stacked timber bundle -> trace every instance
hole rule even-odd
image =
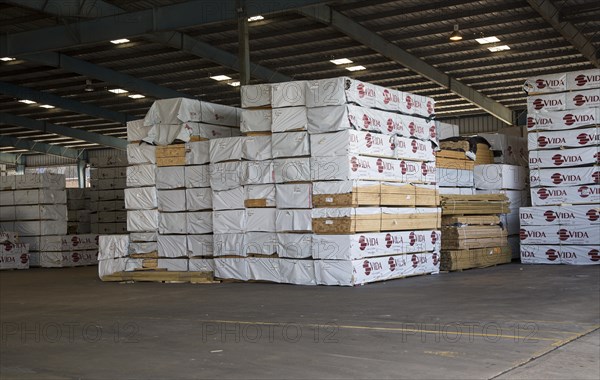
[[[29,269],[30,265],[29,252],[29,244],[20,242],[18,236],[15,232],[0,232],[0,270],[19,269]]]

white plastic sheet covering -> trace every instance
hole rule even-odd
[[[307,130],[308,124],[307,108],[302,106],[298,107],[291,107],[272,109],[272,122],[270,126],[270,130],[276,133],[297,130]]]
[[[97,255],[98,251],[91,251],[64,252],[39,252],[31,254],[31,265],[34,265],[34,261],[33,256],[37,256],[36,265],[43,267],[70,267],[92,265],[98,263]]]
[[[236,127],[215,125],[211,124],[193,122],[185,123],[188,128],[191,128],[191,132],[192,136],[196,136],[205,139],[212,139],[230,137],[239,135],[239,129]]]
[[[193,272],[214,272],[215,268],[214,259],[209,259],[195,258],[188,261],[188,271]]]
[[[378,186],[380,182],[369,181],[350,180],[346,181],[331,181],[313,182],[313,194],[317,195],[328,194],[346,194],[351,193],[354,189],[358,188],[359,193],[361,187],[369,187]]]
[[[375,85],[345,77],[308,81],[306,83],[306,103],[307,107],[319,107],[352,103],[358,104],[367,107],[375,107],[375,102],[376,96]]]
[[[52,235],[65,235],[67,232],[67,222],[66,221],[14,221],[0,222],[0,230],[15,231],[21,237],[29,236]]]
[[[243,138],[242,153],[244,159],[249,160],[254,160],[258,161],[263,160],[268,160],[272,158],[271,145],[271,136],[247,136]]]
[[[241,87],[241,104],[242,108],[249,108],[262,107],[271,105],[271,94],[272,84],[258,84],[256,85],[245,85]]]
[[[361,207],[357,208],[345,207],[341,207],[337,208],[318,208],[312,209],[312,218],[335,218],[348,217],[358,215],[377,215],[382,213],[382,208],[376,207]],[[411,208],[410,210],[415,210]]]
[[[100,235],[98,239],[98,244],[99,250],[98,259],[101,260],[111,259],[121,257],[125,257],[129,255],[129,245],[130,243],[128,235]]]
[[[556,150],[535,150],[529,152],[529,167],[534,169],[537,168],[568,168],[576,166],[589,165],[594,165],[600,163],[600,146],[589,146],[589,147],[566,149]]]
[[[310,147],[310,142],[308,132],[300,131],[302,132],[289,132],[277,133],[272,135],[272,154],[274,158],[309,156],[311,154]]]
[[[95,234],[68,235],[64,234],[52,236],[51,235],[41,236],[22,236],[19,238],[20,242],[29,244],[31,251],[61,251],[84,250],[98,249],[98,242],[99,236]]]
[[[129,245],[129,254],[145,254],[150,253],[157,252],[158,249],[157,242],[130,242]]]
[[[216,233],[213,235],[214,247],[214,256],[247,256],[246,243],[246,233]]]
[[[66,204],[66,194],[65,190],[59,190],[31,189],[29,190],[2,191],[0,198],[0,205],[4,206],[23,205],[56,204]]]
[[[474,181],[476,189],[504,189],[523,190],[526,186],[526,171],[524,167],[515,165],[493,164],[486,165],[476,165],[474,171]]]
[[[58,190],[65,189],[65,177],[63,174],[45,173],[40,174],[26,173],[28,174],[16,175],[6,175],[0,176],[0,190],[12,190],[35,189],[47,189]]]
[[[0,252],[12,254],[25,254],[29,252],[29,244],[27,243],[15,243],[3,242],[5,243],[0,243]]]
[[[438,175],[437,180],[439,187],[465,187],[474,188],[474,175],[473,170],[450,169],[446,168],[437,168],[437,173]]]
[[[244,258],[224,258],[217,257],[215,260],[215,277],[217,278],[236,279],[246,281],[250,279],[249,274],[248,261]]]
[[[277,241],[277,234],[272,232],[245,232],[244,248],[246,255],[253,254],[271,255],[277,253],[278,244]]]
[[[540,186],[549,187],[562,186],[560,187],[583,185],[587,184],[591,185],[597,183],[600,170],[597,166],[590,166],[588,167],[578,167],[566,169],[530,169],[530,185],[533,187],[538,187]]]
[[[312,257],[312,248],[313,234],[287,233],[277,233],[277,241],[278,245],[277,250],[279,257],[296,258],[294,259],[308,258]]]
[[[276,184],[276,203],[280,209],[307,209],[312,208],[312,184],[306,183],[296,183],[292,184]]]
[[[531,207],[521,207],[519,211],[521,226],[561,226],[594,225],[600,225],[600,205],[596,204],[578,205]]]
[[[208,164],[210,161],[209,155],[210,141],[199,141],[197,142],[189,142],[185,144],[186,150],[186,165],[199,165]]]
[[[201,102],[201,122],[218,125],[234,127],[239,127],[240,123],[240,109],[230,106],[206,102]]]
[[[483,133],[478,135],[488,141],[493,151],[494,149],[494,162],[498,163],[525,166],[527,166],[528,159],[527,144],[525,138],[518,136],[508,135],[500,133]]]
[[[213,207],[214,210],[222,210],[243,209],[245,208],[244,203],[245,196],[244,188],[240,187],[236,187],[238,188],[228,190],[218,191],[212,191]]]
[[[528,114],[533,114],[538,112],[551,111],[563,111],[567,109],[566,107],[567,99],[566,93],[562,93],[544,94],[529,96],[527,98],[527,108]]]
[[[156,183],[156,165],[152,164],[143,164],[139,165],[127,166],[126,179],[126,186],[131,187],[154,186]]]
[[[518,212],[512,212],[508,214],[500,214],[500,221],[503,228],[507,233],[508,235],[512,235],[519,234],[520,226],[519,220],[519,216]]]
[[[159,211],[164,212],[181,212],[186,211],[186,189],[181,189],[177,190],[158,190],[158,207]]]
[[[559,226],[521,226],[520,233],[521,244],[545,244],[568,245],[598,245],[598,225],[587,225]]]
[[[246,210],[224,210],[220,211],[213,211],[213,229],[215,234],[237,233],[241,233],[246,232],[247,228],[247,219]]]
[[[276,226],[277,232],[308,232],[312,231],[312,221],[311,210],[295,209],[286,210],[276,209]]]
[[[184,272],[188,272],[188,263],[189,261],[186,257],[185,259],[181,258],[160,258],[157,260],[158,264],[158,268],[165,269],[168,271]]]
[[[288,259],[284,258],[279,260],[279,265],[281,276],[281,282],[283,282],[298,285],[317,285],[315,271],[315,261],[311,260],[306,260]]]
[[[184,235],[159,235],[157,240],[158,254],[159,257],[169,258],[186,257],[188,256],[187,251],[187,237]]]
[[[186,213],[182,212],[178,212],[176,213],[159,213],[159,227],[158,229],[160,234],[187,234],[187,217]]]
[[[148,134],[142,141],[146,142],[150,144],[162,146],[172,144],[176,139],[184,142],[188,142],[192,135],[192,128],[185,124],[169,125],[171,124],[155,124],[148,130]]]
[[[425,141],[417,139],[398,136],[395,136],[395,158],[422,161],[435,161],[435,157],[433,147],[430,141]]]
[[[242,136],[238,137],[221,138],[210,140],[209,154],[211,163],[215,163],[234,160],[241,160],[243,157],[243,142],[246,137]]]
[[[146,144],[127,144],[127,159],[129,165],[142,164],[156,164],[155,146]]]
[[[383,180],[394,181],[399,180],[414,181],[420,179],[420,164],[413,163],[411,167],[403,169],[401,161],[389,159],[363,156],[353,155],[346,156],[324,157],[311,157],[310,162],[312,180],[316,181],[339,180]],[[412,177],[408,176],[412,173]]]
[[[156,242],[158,234],[155,230],[155,232],[133,232],[129,234],[130,238],[130,241],[135,242]]]
[[[194,188],[192,189],[186,189],[185,192],[186,206],[186,210],[189,211],[207,210],[213,208],[212,194],[212,190],[209,188]]]
[[[277,159],[273,160],[273,164],[274,182],[277,183],[294,182],[311,181],[311,158],[305,157],[307,158],[299,158]]]
[[[184,166],[171,166],[169,167],[157,167],[156,172],[156,185],[157,189],[170,189],[185,188],[185,171]]]
[[[144,126],[144,119],[140,119],[138,120],[130,121],[126,123],[127,129],[127,141],[140,141],[148,136],[148,132],[152,126]]]
[[[0,250],[0,270],[7,269],[28,269],[30,264],[29,253],[13,253],[5,252]]]
[[[187,235],[187,251],[189,257],[196,257],[213,256],[213,235],[202,234],[204,235]]]
[[[560,131],[595,125],[600,123],[600,108],[582,108],[584,109],[550,112],[541,112],[533,114],[528,114],[527,123],[527,127],[528,131]]]
[[[104,167],[127,166],[128,164],[127,153],[120,150],[114,150],[106,155],[90,157],[89,161],[92,167]]]
[[[438,138],[441,140],[453,137],[458,137],[460,134],[458,125],[446,123],[444,122],[437,121],[434,123],[436,123]]]
[[[594,107],[600,107],[600,87],[595,89],[591,89],[583,90],[578,89],[568,93],[566,93],[566,109],[578,109]]]
[[[67,207],[63,204],[51,204],[47,205],[32,205],[10,206],[4,206],[0,207],[0,220],[7,221],[13,221],[20,220],[18,221],[33,220],[54,220],[63,221],[67,220]]]
[[[258,109],[254,110],[250,109],[242,109],[241,112],[241,117],[240,130],[242,133],[253,132],[262,132],[271,130],[272,114],[270,109]]]
[[[280,272],[279,262],[280,260],[276,258],[260,258],[252,257],[247,259],[248,274],[249,280],[262,281],[276,282],[277,283],[282,282],[282,276]]]
[[[583,129],[560,131],[546,131],[528,132],[528,150],[545,149],[574,148],[586,146],[600,145],[600,127],[593,127]]]
[[[154,101],[154,102],[144,118],[144,125],[149,126],[157,124],[179,124],[183,122],[193,121],[198,122],[202,121],[202,114],[201,103],[199,100],[184,98],[172,98],[170,99],[162,99]]]
[[[241,163],[241,185],[252,185],[269,184],[274,182],[274,165],[273,160],[267,160],[263,161],[245,161]]]
[[[187,234],[207,234],[213,232],[213,222],[212,218],[213,212],[211,211],[198,211],[194,212],[190,212],[186,213],[187,227]]]
[[[127,231],[132,232],[145,232],[154,231],[158,230],[159,220],[159,214],[158,210],[134,210],[127,212]]]
[[[600,264],[600,256],[599,252],[600,248],[598,244],[586,246],[578,245],[520,245],[520,255],[521,263],[528,264],[557,264],[580,265],[596,265]]]
[[[395,140],[395,136],[354,130],[344,130],[332,133],[314,134],[310,138],[312,156],[326,157],[327,156],[340,156],[350,154],[361,154],[380,157],[395,157],[396,144]]]
[[[265,207],[276,207],[276,184],[265,184],[263,185],[250,185],[244,186],[244,200],[255,200],[260,199],[265,201]],[[234,208],[233,206],[229,208]]]
[[[275,83],[271,85],[271,104],[272,108],[303,106],[306,106],[306,81],[288,81],[290,82]]]
[[[184,166],[185,188],[205,188],[211,186],[210,165],[195,165],[193,166]]]
[[[0,243],[4,242],[17,243],[18,237],[18,236],[15,232],[7,231],[0,231]]]
[[[538,75],[534,77],[527,78],[522,88],[529,94],[551,93],[556,92],[563,92],[567,90],[567,73],[558,73],[556,74]]]
[[[142,268],[143,259],[121,258],[113,259],[100,260],[98,263],[99,277],[101,278],[108,275],[120,272],[127,271],[132,271],[136,269]]]
[[[576,90],[583,89],[600,88],[600,69],[594,67],[594,69],[571,71],[566,74],[566,82],[567,90]]]
[[[261,232],[276,232],[275,221],[276,210],[272,208],[247,208],[246,213],[247,222],[246,231]]]
[[[139,188],[132,188],[124,190],[125,198],[125,208],[128,210],[147,210],[156,209],[158,206],[158,200],[157,191],[155,187],[143,187]]]
[[[243,164],[240,160],[235,162],[210,163],[210,186],[213,190],[218,191],[233,189],[241,186]]]

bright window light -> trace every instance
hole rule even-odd
[[[108,91],[113,93],[115,94],[119,94],[128,93],[128,90],[121,89],[117,88],[118,89],[109,89]]]
[[[130,42],[131,41],[125,38],[123,38],[121,39],[111,40],[110,42],[114,44],[121,44]]]
[[[497,37],[493,36],[491,36],[489,37],[476,38],[475,40],[480,44],[486,44],[498,42],[500,41]]]
[[[19,102],[26,104],[34,104],[37,102],[33,101],[24,99],[23,100],[19,100]]]
[[[40,105],[40,107],[48,109],[52,109],[56,107],[55,106],[44,104],[46,105]]]
[[[507,45],[502,45],[498,46],[488,47],[488,50],[492,52],[497,52],[506,50],[510,50],[510,47]]]
[[[145,98],[145,96],[141,94],[131,94],[133,95],[128,95],[128,97],[134,99],[138,99]]]
[[[349,59],[345,58],[342,58],[338,59],[334,59],[329,61],[333,63],[336,65],[349,64],[354,62]]]
[[[367,68],[361,65],[356,65],[358,66],[354,66],[346,67],[347,70],[352,71],[357,71],[364,70]]]
[[[17,58],[9,57],[3,57],[1,58],[0,59],[0,60],[6,62],[13,61]]]
[[[217,75],[215,76],[211,76],[210,78],[217,81],[221,81],[233,79],[231,77],[224,75]]]
[[[261,15],[255,15],[257,16],[253,16],[248,18],[248,22],[251,22],[263,20],[265,18]]]
[[[236,87],[240,86],[240,82],[239,81],[236,81],[228,83],[228,85],[235,87]]]

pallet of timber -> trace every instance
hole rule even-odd
[[[483,144],[477,144],[478,148],[476,156],[475,165],[495,164],[494,163],[494,156],[493,152],[487,145]]]
[[[416,190],[415,205],[418,207],[428,206],[433,207],[439,207],[441,199],[440,195],[438,190],[434,188],[428,188],[420,186],[416,186]]]
[[[443,149],[441,150],[436,152],[436,161],[441,158],[456,160],[466,160],[470,161],[470,159],[466,156],[464,151],[460,150],[455,150]]]
[[[407,184],[381,183],[381,206],[393,206],[416,207],[416,189],[414,185]]]
[[[477,194],[475,195],[442,195],[441,198],[442,213],[445,215],[483,215],[507,213],[509,212],[509,202],[507,197],[503,194]]]
[[[317,208],[313,209],[312,222],[312,229],[314,233],[321,234],[351,234],[359,232],[378,232],[381,228],[381,208],[366,208]]]
[[[475,239],[490,238],[506,236],[506,231],[502,229],[499,225],[464,225],[466,226],[452,227],[444,227],[442,230],[442,240],[447,239],[453,240],[466,239]]]
[[[439,212],[425,213],[395,213],[392,211],[382,213],[381,220],[381,231],[400,231],[409,230],[432,229],[439,229],[441,226],[441,215]]]
[[[474,170],[475,161],[465,160],[461,160],[438,157],[436,160],[436,167],[441,168],[453,169],[466,170]]]
[[[474,249],[462,250],[455,250],[441,251],[440,266],[440,270],[445,271],[452,271],[475,268],[484,268],[501,264],[510,263],[512,255],[510,248],[506,246],[501,247],[495,247]]]
[[[172,144],[174,145],[161,146],[157,146],[155,152],[156,156],[156,160],[157,166],[182,166],[186,164],[186,148],[185,144]]]
[[[457,225],[498,225],[500,222],[500,217],[497,215],[460,215],[450,216],[442,215],[442,226]]]
[[[123,272],[119,272],[101,277],[101,281],[112,282],[127,282],[131,281],[138,282],[174,282],[178,283],[182,282],[199,283],[219,283],[219,281],[215,281],[213,272],[186,272],[178,271],[156,270],[144,270],[146,271]]]
[[[455,240],[449,239],[444,237],[442,232],[442,250],[458,250],[469,249],[484,248],[500,246],[501,247],[508,246],[508,241],[506,235],[491,238],[479,239],[461,239]]]
[[[317,182],[313,184],[313,190],[312,201],[313,207],[347,207],[370,206],[379,206],[381,201],[381,186],[379,182],[357,181],[341,181],[337,182],[333,181],[331,182]]]

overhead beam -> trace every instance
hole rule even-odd
[[[0,146],[8,146],[40,153],[64,157],[74,159],[85,159],[86,155],[85,151],[54,145],[33,141],[26,139],[17,138],[13,136],[0,135]]]
[[[448,75],[371,31],[344,15],[325,5],[319,5],[301,9],[300,13],[310,18],[330,26],[386,57],[402,65],[451,91],[499,119],[508,124],[513,124],[513,112],[508,108]]]
[[[0,124],[19,126],[20,127],[32,130],[41,131],[47,133],[51,133],[84,141],[118,149],[125,150],[127,144],[126,140],[78,129],[53,124],[43,121],[36,120],[10,114],[6,113],[0,112]]]
[[[0,81],[0,93],[22,99],[26,99],[34,101],[40,104],[48,104],[66,110],[97,117],[103,119],[114,121],[124,124],[128,121],[136,119],[136,117],[127,114],[106,109],[89,104],[83,103],[66,98],[61,97],[50,93],[37,91],[29,88],[15,85],[5,82]]]
[[[163,32],[194,27],[209,23],[232,20],[236,19],[235,0],[222,0],[217,3],[210,1],[195,0],[186,2],[130,12],[62,25],[9,34],[3,34],[0,39],[0,56],[19,56],[32,53],[65,49],[127,37],[132,37],[159,32]],[[292,2],[280,1],[275,2],[253,1],[249,7],[249,15],[266,14],[295,9],[324,2],[321,0],[296,0]]]
[[[551,0],[527,0],[528,4],[547,22],[568,41],[585,57],[596,67],[600,69],[600,61],[598,57],[598,50],[594,45],[574,24],[569,21],[561,19],[561,14],[559,9],[555,6]]]
[[[115,8],[118,8],[104,1],[88,0],[71,0],[67,1],[61,0],[4,0],[5,3],[24,8],[34,9],[40,12],[46,13],[67,18],[94,18],[106,16],[116,15]]]

